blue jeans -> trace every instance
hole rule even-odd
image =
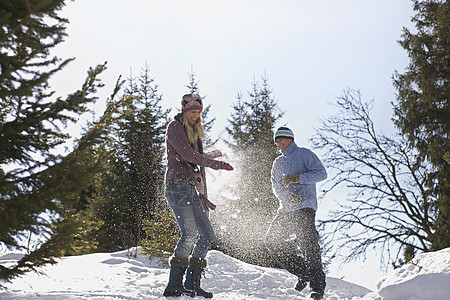
[[[205,259],[209,247],[214,240],[214,231],[209,220],[208,214],[201,208],[201,201],[194,186],[190,184],[182,182],[168,184],[166,188],[165,196],[174,214],[181,232],[181,236],[174,250],[174,256],[181,258],[188,258],[195,243],[195,246],[192,252],[192,257]]]

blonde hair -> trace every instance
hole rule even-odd
[[[183,125],[186,131],[188,140],[190,144],[194,145],[196,144],[198,140],[202,140],[205,137],[204,128],[202,124],[202,119],[201,115],[198,121],[193,128],[189,123],[187,119],[187,113],[189,112],[185,112],[184,114],[183,112]]]

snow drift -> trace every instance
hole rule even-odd
[[[85,299],[103,300],[108,299],[165,299],[162,294],[167,282],[169,269],[156,260],[150,260],[146,257],[140,256],[127,258],[127,251],[112,253],[103,253],[61,258],[58,264],[40,268],[41,274],[29,273],[9,283],[3,283],[7,290],[0,291],[0,299],[8,300],[15,299],[40,299],[44,300]],[[418,255],[412,263],[395,270],[378,284],[378,291],[371,291],[361,286],[328,276],[325,299],[332,300],[384,300],[447,299],[450,294],[450,248],[436,252]],[[214,299],[309,299],[308,286],[301,294],[294,290],[296,278],[285,270],[251,265],[230,257],[218,251],[210,251],[207,258],[209,264],[207,268],[206,277],[202,279],[202,285],[205,289],[214,293]],[[10,264],[21,257],[17,254],[11,253],[0,257],[0,265]],[[184,300],[193,299],[185,296],[177,299]]]

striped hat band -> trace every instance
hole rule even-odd
[[[294,135],[292,131],[289,128],[285,127],[279,127],[275,133],[274,138],[275,141],[280,138],[290,139],[294,140]]]

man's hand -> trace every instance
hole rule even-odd
[[[289,194],[286,198],[286,202],[288,202],[291,206],[296,207],[300,204],[302,199],[301,198],[299,195],[291,194]]]
[[[299,175],[289,175],[285,176],[282,180],[282,183],[284,187],[286,187],[291,183],[298,183],[299,181]]]

